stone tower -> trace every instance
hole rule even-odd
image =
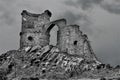
[[[45,12],[41,14],[34,14],[29,12],[25,10],[23,10],[22,14],[21,12],[22,18],[22,28],[20,34],[20,48],[26,47],[29,46],[34,46],[38,45],[40,46],[44,46],[49,44],[49,39],[50,35],[48,31],[47,33],[48,26],[50,21],[51,14],[52,15],[50,11],[46,10],[47,11],[43,11]]]
[[[79,26],[77,25],[69,25],[67,26],[66,26],[62,28],[59,29],[62,29],[58,31],[58,44],[57,44],[61,51],[66,52],[68,52],[70,54],[82,54],[81,51],[82,53],[81,49],[82,51],[81,46],[83,44],[80,43],[81,37],[81,31],[79,30]]]
[[[90,61],[97,60],[98,62],[97,58],[94,53],[92,49],[89,41],[87,35],[82,33],[82,31],[81,31],[79,26],[77,25],[67,25],[63,27],[61,26],[59,29],[58,34],[58,38],[57,45],[61,52],[67,52],[69,54],[74,55],[78,55],[85,58],[85,60]]]

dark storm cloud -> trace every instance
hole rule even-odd
[[[69,1],[69,0],[64,3],[71,6],[79,7],[79,6],[84,10],[86,10],[93,7],[95,5],[99,4],[104,0],[77,0],[76,2],[72,1]]]
[[[119,1],[114,1],[114,2],[110,4],[111,3],[102,3],[101,6],[104,10],[108,11],[109,13],[120,14],[120,1],[118,2]]]
[[[58,17],[62,18],[60,17],[66,18],[68,23],[72,23],[73,24],[77,23],[77,21],[81,20],[88,21],[88,20],[87,16],[80,13],[81,14],[74,14],[74,12],[68,11],[67,11],[61,16]]]
[[[110,2],[106,0],[83,0],[71,1],[67,0],[69,1],[65,1],[65,5],[66,4],[70,6],[79,7],[83,10],[87,10],[91,8],[95,5],[100,5],[101,7],[102,8],[107,11],[111,13],[120,14],[120,1],[118,0],[112,0],[112,3],[108,3]]]
[[[82,13],[76,14],[73,13],[75,12],[67,11],[63,14],[64,15],[57,17],[59,18],[63,17],[63,18],[67,19],[67,23],[70,24],[77,24],[81,27],[79,28],[83,30],[86,32],[90,35],[94,34],[93,33],[92,29],[89,27],[87,26],[90,25],[91,25],[91,21],[90,21],[88,16]]]
[[[72,22],[79,22],[76,24],[79,24],[81,25],[81,26],[81,29],[85,31],[87,34],[92,35],[93,33],[93,29],[89,26],[92,24],[91,19],[86,15],[85,15],[77,14],[79,15],[71,14],[73,12],[66,12],[64,15],[65,17],[68,16],[67,18],[69,21],[70,22],[74,23]],[[78,0],[74,1],[70,0],[72,1],[68,0],[64,2],[66,5],[76,7],[76,9],[82,8],[80,9],[84,10],[88,10],[93,8],[93,6],[101,4],[103,0]],[[84,21],[84,25],[83,23],[82,25],[79,23],[82,21],[80,20]]]

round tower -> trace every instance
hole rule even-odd
[[[25,10],[23,10],[22,14],[21,12],[22,18],[22,26],[20,34],[20,49],[28,46],[34,46],[38,45],[42,47],[43,46],[45,46],[49,44],[49,39],[50,35],[47,31],[47,27],[48,27],[47,25],[50,21],[51,14],[52,15],[50,11],[46,10],[47,11],[43,11],[45,12],[41,14],[34,14],[29,12]]]

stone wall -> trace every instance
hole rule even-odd
[[[20,48],[22,48],[28,46],[35,46],[37,45],[44,46],[49,44],[49,38],[50,36],[48,32],[47,31],[47,26],[48,28],[47,24],[49,24],[51,15],[51,11],[50,13],[47,9],[44,13],[40,14],[36,14],[30,13],[25,10],[21,13],[22,17],[22,28],[20,34]]]

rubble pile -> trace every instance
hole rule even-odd
[[[48,10],[41,14],[35,14],[28,12],[24,9],[21,15],[22,15],[22,28],[20,34],[20,48],[17,50],[11,50],[7,52],[0,55],[0,80],[39,80],[44,79],[53,80],[57,80],[82,79],[86,80],[83,78],[94,79],[105,80],[110,79],[115,80],[119,79],[120,75],[120,66],[116,66],[116,68],[111,67],[109,64],[104,64],[98,60],[93,51],[90,45],[90,43],[86,34],[83,34],[78,25],[66,25],[66,20],[64,19],[57,20],[50,22],[50,18],[52,15],[50,11]],[[57,25],[59,30],[58,29],[57,38],[57,42],[56,46],[54,46],[49,44],[50,33],[51,29],[56,25]]]

